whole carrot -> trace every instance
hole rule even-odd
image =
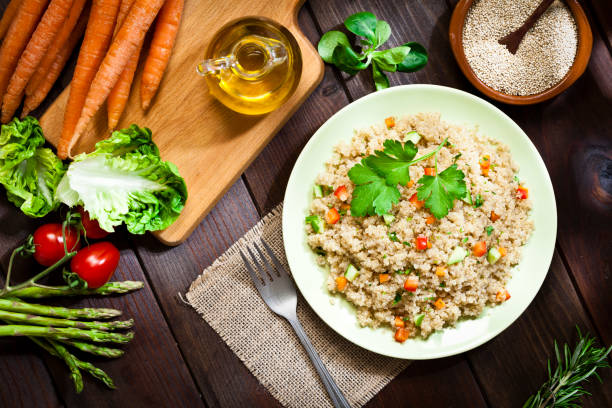
[[[137,50],[130,58],[127,65],[121,74],[118,81],[112,89],[107,100],[108,126],[110,130],[114,130],[117,126],[128,100],[136,68],[138,64],[142,43]]]
[[[9,122],[19,106],[27,84],[52,42],[54,38],[64,24],[72,6],[74,0],[51,0],[49,5],[20,58],[3,97],[1,121],[5,123]]]
[[[38,81],[38,85],[34,91],[25,97],[21,118],[26,116],[40,105],[47,95],[56,81],[77,44],[84,32],[86,27],[89,13],[87,9],[82,12],[78,22],[67,41],[57,55],[46,73],[45,77]]]
[[[141,103],[144,110],[148,109],[161,81],[164,72],[168,64],[171,52],[176,38],[184,6],[184,0],[166,0],[166,1],[160,12],[148,55],[143,69],[143,73],[141,81]]]
[[[89,20],[71,83],[70,92],[65,111],[62,132],[58,145],[58,156],[63,159],[67,158],[72,142],[75,128],[80,116],[92,81],[102,61],[111,41],[120,0],[93,0]]]
[[[107,98],[128,63],[131,56],[135,53],[163,4],[165,0],[136,0],[126,18],[102,63],[92,83],[75,130],[73,138],[69,141],[66,147],[66,152],[69,152],[76,141],[83,134],[92,118]]]
[[[37,69],[28,82],[25,92],[26,96],[30,95],[35,92],[38,85],[46,76],[49,69],[56,59],[57,55],[61,52],[65,44],[71,36],[79,18],[82,13],[86,0],[74,0],[74,1],[69,14],[61,29],[55,37],[48,50],[38,65]]]
[[[114,31],[113,38],[115,38],[127,15],[135,0],[121,0],[121,2],[118,13],[117,20]]]
[[[17,13],[22,0],[11,0],[11,1],[6,8],[4,12],[0,21],[0,40],[3,38]]]
[[[115,129],[127,103],[135,71],[136,70],[140,54],[140,48],[131,57],[126,67],[121,74],[117,82],[111,91],[108,97],[107,102],[108,126],[111,130]],[[122,0],[119,11],[114,36],[116,36],[125,18],[134,2],[134,0]]]
[[[20,57],[30,38],[49,0],[23,0],[16,15],[9,28],[0,49],[0,98],[2,98],[5,92],[10,78]]]

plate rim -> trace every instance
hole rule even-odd
[[[534,293],[525,306],[523,310],[511,317],[510,321],[503,327],[487,331],[485,335],[478,337],[460,346],[446,352],[431,353],[424,357],[418,356],[405,356],[392,352],[372,348],[363,341],[350,337],[332,325],[325,315],[308,296],[294,277],[294,281],[308,305],[323,322],[335,332],[348,341],[364,349],[380,355],[401,359],[416,360],[429,360],[457,355],[473,349],[489,341],[510,327],[529,307],[539,292],[550,270],[555,249],[558,224],[558,217],[555,193],[548,170],[539,152],[529,137],[511,117],[490,102],[468,92],[459,89],[433,84],[408,84],[391,87],[380,91],[370,93],[346,105],[329,117],[314,133],[302,149],[292,168],[283,199],[282,225],[283,245],[289,267],[293,271],[296,266],[289,256],[290,251],[285,238],[290,232],[290,222],[291,218],[284,204],[287,200],[291,185],[295,183],[296,171],[305,159],[305,153],[315,145],[332,121],[357,104],[366,104],[368,100],[379,97],[386,93],[401,92],[407,89],[428,89],[458,94],[486,107],[502,117],[520,134],[528,149],[534,153],[537,160],[537,166],[544,170],[544,183],[551,196],[554,224],[550,235],[555,238],[550,251],[545,260],[546,270],[539,282],[534,283]],[[483,313],[491,309],[487,307]],[[483,319],[482,315],[475,319]],[[332,300],[333,295],[328,294]]]

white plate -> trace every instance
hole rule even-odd
[[[292,171],[285,195],[283,215],[283,232],[286,255],[297,285],[304,297],[320,318],[341,335],[357,345],[380,354],[405,359],[431,359],[453,355],[472,349],[494,337],[515,321],[525,310],[536,295],[546,275],[551,262],[556,238],[557,218],[555,199],[551,181],[543,161],[529,138],[508,116],[491,104],[471,94],[451,88],[431,85],[407,85],[390,88],[370,94],[348,105],[331,117],[313,136],[301,153]],[[526,181],[533,206],[531,214],[535,228],[532,236],[522,251],[522,261],[512,272],[512,277],[507,286],[513,298],[499,306],[486,309],[479,318],[459,321],[456,326],[433,333],[427,340],[410,339],[403,343],[394,342],[392,329],[388,327],[375,329],[359,327],[353,306],[339,296],[332,296],[326,288],[327,269],[316,265],[315,256],[307,245],[304,220],[312,199],[312,187],[315,177],[325,169],[324,164],[332,155],[333,147],[342,140],[350,142],[354,129],[365,128],[382,121],[389,116],[401,116],[419,112],[440,112],[444,121],[472,126],[478,125],[479,131],[508,145],[514,160],[520,167],[520,179]]]

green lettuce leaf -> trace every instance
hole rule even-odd
[[[57,186],[65,171],[65,166],[50,149],[40,147],[44,142],[42,131],[37,120],[31,117],[27,117],[22,121],[16,118],[8,124],[2,126],[0,133],[0,183],[6,188],[8,199],[23,211],[27,215],[33,217],[43,217],[56,208],[60,204],[54,197]]]
[[[129,128],[113,132],[111,137],[96,144],[96,149],[91,153],[78,155],[70,165],[57,190],[56,197],[69,206],[82,205],[89,214],[91,218],[97,220],[102,229],[113,232],[115,226],[125,223],[129,232],[135,234],[164,229],[177,219],[184,206],[187,196],[186,186],[175,165],[161,160],[157,146],[152,142],[150,130],[133,125]]]

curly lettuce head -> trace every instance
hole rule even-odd
[[[37,119],[31,117],[27,117],[22,120],[16,118],[6,125],[2,125],[0,132],[0,183],[6,188],[8,199],[17,206],[27,215],[33,217],[43,217],[59,205],[54,197],[56,188],[65,171],[65,166],[50,149],[41,147],[45,141]]]
[[[129,128],[114,132],[109,139],[98,142],[93,153],[76,155],[57,189],[56,198],[70,206],[83,205],[92,219],[96,219],[102,229],[113,232],[115,226],[125,223],[129,232],[135,234],[164,229],[177,219],[184,206],[187,196],[186,186],[175,165],[161,160],[157,146],[152,142],[150,130],[133,125]]]

